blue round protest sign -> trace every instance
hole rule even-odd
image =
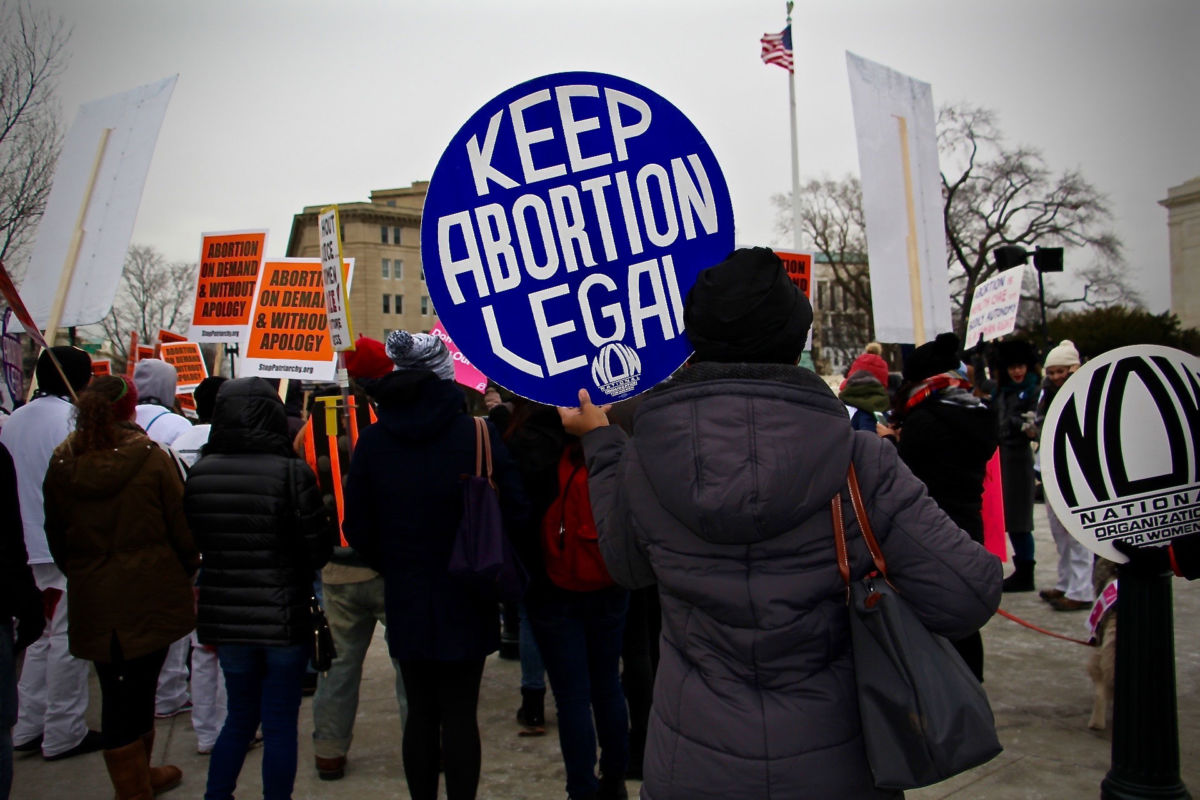
[[[695,126],[665,98],[629,80],[598,73],[575,72],[544,76],[506,90],[478,110],[451,140],[433,173],[423,211],[421,247],[425,277],[436,312],[456,345],[486,376],[515,393],[548,404],[575,406],[579,388],[587,388],[596,403],[618,401],[651,388],[684,362],[692,350],[683,329],[683,299],[701,270],[722,260],[734,247],[733,215],[728,189],[715,157]]]

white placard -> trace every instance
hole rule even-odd
[[[87,203],[80,246],[59,326],[85,325],[100,322],[111,308],[121,276],[146,177],[162,120],[178,76],[172,77],[81,106],[64,144],[21,292],[33,320],[43,329],[48,323],[83,205]]]
[[[876,340],[920,344],[934,339],[938,333],[951,330],[951,310],[947,274],[941,187],[931,86],[890,69],[847,52],[847,60],[858,147],[869,258]]]
[[[343,261],[338,211],[336,205],[321,209],[318,219],[319,240],[326,311],[328,315],[328,330],[331,347],[336,352],[354,350],[354,339],[346,290],[341,267]]]
[[[1018,313],[1024,267],[1018,266],[1004,271],[978,285],[974,291],[964,347],[968,350],[981,340],[993,340],[1010,333],[1015,329]]]
[[[1115,349],[1087,363],[1068,379],[1053,400],[1042,429],[1040,451],[1046,501],[1069,533],[1094,553],[1121,563],[1127,560],[1111,546],[1116,539],[1138,546],[1156,546],[1187,534],[1200,533],[1200,476],[1197,472],[1197,450],[1200,446],[1200,357],[1162,346],[1141,345]]]

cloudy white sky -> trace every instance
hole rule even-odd
[[[739,244],[777,243],[771,195],[790,190],[787,72],[759,61],[759,36],[783,28],[783,0],[609,0],[605,2],[398,0],[207,0],[201,3],[155,0],[33,0],[73,26],[71,61],[59,88],[68,125],[79,104],[179,73],[152,163],[132,241],[157,247],[171,260],[197,260],[200,231],[269,227],[268,254],[283,254],[293,214],[306,205],[366,200],[370,191],[428,179],[447,141],[477,108],[504,89],[538,75],[573,70],[608,72],[637,81],[667,98],[691,118],[716,152],[731,188]],[[851,51],[932,84],[935,104],[964,100],[994,109],[1009,141],[1039,147],[1054,169],[1077,168],[1111,199],[1115,227],[1152,311],[1169,307],[1166,211],[1157,204],[1170,188],[1200,174],[1200,8],[1195,0],[799,0],[794,14],[801,175],[839,177],[858,168],[844,52]]]

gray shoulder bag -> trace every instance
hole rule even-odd
[[[930,785],[986,762],[1001,752],[992,712],[985,691],[947,639],[930,632],[888,580],[887,565],[869,522],[854,468],[851,463],[847,478],[853,509],[877,571],[857,581],[851,581],[840,493],[831,500],[838,568],[846,585],[859,710],[868,761],[878,789],[903,790]]]

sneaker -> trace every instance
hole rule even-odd
[[[320,779],[326,781],[338,780],[344,777],[345,771],[346,757],[342,756],[331,758],[323,758],[317,755],[315,758],[315,765]]]
[[[41,733],[35,737],[21,744],[13,746],[14,752],[26,753],[39,752],[44,738]]]
[[[213,745],[198,745],[196,753],[203,756],[211,755],[213,750]]]
[[[50,756],[43,755],[43,759],[48,762],[61,760],[84,754],[98,751],[103,749],[103,743],[100,731],[88,730],[81,742],[74,747],[64,752]]]
[[[1047,589],[1039,591],[1039,597],[1046,602],[1052,602],[1057,599],[1061,598],[1065,596],[1065,592],[1056,588],[1054,589]]]
[[[192,702],[189,700],[173,711],[162,713],[156,711],[154,715],[154,719],[168,719],[191,711],[193,706]]]

